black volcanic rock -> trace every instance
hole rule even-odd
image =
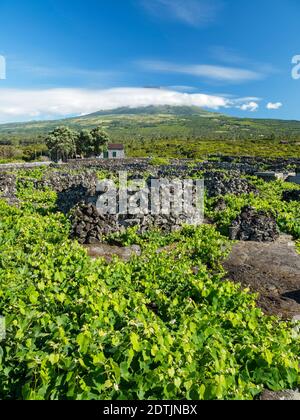
[[[209,197],[213,197],[222,196],[229,194],[240,195],[246,193],[256,192],[255,186],[254,188],[247,179],[241,177],[241,174],[238,172],[233,172],[228,175],[223,172],[219,172],[208,172],[204,175],[205,181],[205,187]]]
[[[230,239],[235,240],[247,241],[262,242],[272,242],[278,239],[280,233],[275,218],[271,215],[263,211],[256,211],[253,207],[247,206],[241,210],[241,214],[237,218],[232,224],[229,229],[229,235]]]
[[[117,216],[109,215],[104,216],[100,215],[95,205],[90,203],[81,202],[74,207],[70,214],[71,228],[71,238],[76,239],[83,244],[93,244],[100,243],[104,236],[118,231]]]
[[[296,201],[300,202],[300,190],[288,190],[283,192],[282,199],[287,202]]]
[[[0,199],[4,199],[5,200],[10,204],[16,204],[18,201],[16,197],[17,192],[16,185],[16,176],[11,174],[6,173],[2,173],[1,175],[0,173]]]

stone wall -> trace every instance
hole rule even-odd
[[[17,202],[16,195],[16,176],[14,175],[4,173],[0,173],[0,197],[4,199],[11,204],[15,204]]]
[[[207,192],[209,197],[223,196],[227,194],[232,194],[239,195],[252,192],[255,193],[257,192],[247,179],[241,177],[241,172],[235,171],[228,174],[217,172],[208,172],[204,174],[205,186]]]
[[[158,228],[168,231],[180,228],[181,223],[190,223],[184,215],[174,216],[153,216],[149,213],[133,216],[102,216],[94,209],[99,194],[96,190],[98,181],[97,172],[103,170],[115,176],[119,171],[129,171],[129,178],[163,178],[196,179],[197,177],[205,179],[205,187],[209,197],[223,196],[229,194],[257,193],[255,189],[243,175],[255,173],[258,166],[252,167],[250,159],[242,159],[238,162],[229,159],[218,162],[201,162],[191,165],[191,161],[185,160],[173,160],[171,165],[159,166],[151,166],[148,159],[109,160],[76,161],[64,165],[53,165],[51,170],[47,171],[42,180],[30,180],[38,190],[48,187],[57,192],[58,197],[57,206],[59,211],[67,214],[73,209],[71,217],[72,227],[72,236],[77,238],[83,243],[91,243],[100,240],[102,236],[136,225],[139,231],[143,232],[151,228]],[[246,220],[241,216],[232,227],[232,235],[236,238],[261,238],[267,240],[276,234],[273,223],[267,216],[255,214],[249,211]],[[0,194],[11,203],[16,203],[16,176],[9,173],[1,173],[0,178]],[[268,223],[269,231],[266,237],[261,233],[264,223]],[[288,201],[296,198],[288,193],[283,198]],[[28,182],[28,178],[19,178],[17,182]],[[287,161],[276,160],[276,164],[280,165]],[[258,165],[265,164],[265,160],[258,160]],[[219,202],[220,210],[224,203]],[[255,233],[251,230],[254,225]],[[220,173],[220,169],[226,171]],[[254,224],[259,221],[258,225]]]
[[[187,170],[192,164],[195,170],[214,170],[212,169],[238,171],[244,174],[252,175],[256,172],[262,171],[289,172],[289,168],[293,167],[297,169],[296,172],[300,173],[300,158],[280,158],[274,159],[270,158],[250,157],[235,157],[217,156],[218,161],[210,161],[208,160],[196,163],[190,159],[171,159],[170,164],[163,167],[164,170],[171,170],[175,168],[178,171]],[[70,160],[66,165],[67,167],[77,169],[83,167],[93,169],[98,169],[117,171],[150,171],[150,172],[157,169],[157,167],[151,166],[150,159],[144,158],[128,158],[130,159],[110,160]]]
[[[264,242],[272,242],[278,239],[280,232],[275,219],[274,216],[263,211],[257,211],[253,208],[247,205],[241,212],[241,214],[233,222],[229,230],[229,235],[230,239],[235,240],[245,241]]]
[[[90,172],[85,172],[78,174],[55,172],[51,172],[41,181],[36,181],[36,188],[43,188],[48,187],[56,192],[58,197],[57,204],[58,210],[64,213],[68,213],[72,208],[82,201],[88,201],[89,198],[96,195],[97,175]]]
[[[300,175],[300,158],[277,158],[245,157],[218,156],[214,157],[219,161],[213,161],[207,160],[199,163],[194,167],[199,170],[208,169],[238,170],[242,173],[250,175],[260,171],[265,171],[286,172],[291,167],[297,168],[296,172]],[[0,165],[0,170],[7,170],[28,169],[46,165],[53,168],[66,169],[67,172],[70,169],[105,169],[115,171],[123,170],[148,171],[154,168],[150,163],[150,158],[129,158],[127,159],[115,159],[107,160],[95,159],[69,160],[68,163],[61,164],[57,164],[46,162],[42,163],[12,164]],[[170,159],[170,167],[185,168],[194,163],[192,159]]]

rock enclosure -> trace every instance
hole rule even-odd
[[[278,228],[276,222],[275,218],[271,215],[263,211],[257,211],[250,206],[246,206],[242,211],[240,215],[233,222],[229,230],[229,235],[230,239],[235,240],[245,241],[266,242],[272,242],[278,239],[280,233]]]

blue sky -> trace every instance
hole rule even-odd
[[[156,104],[197,105],[231,115],[265,118],[300,119],[299,95],[300,91],[300,81],[292,78],[292,57],[300,54],[300,0],[75,0],[71,1],[61,0],[0,0],[0,53],[6,60],[6,80],[0,80],[0,122],[52,118],[89,113],[101,109],[110,109],[120,106],[132,106]]]

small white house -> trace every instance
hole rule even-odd
[[[99,156],[100,159],[124,159],[125,157],[125,149],[123,144],[109,144],[106,151]]]

